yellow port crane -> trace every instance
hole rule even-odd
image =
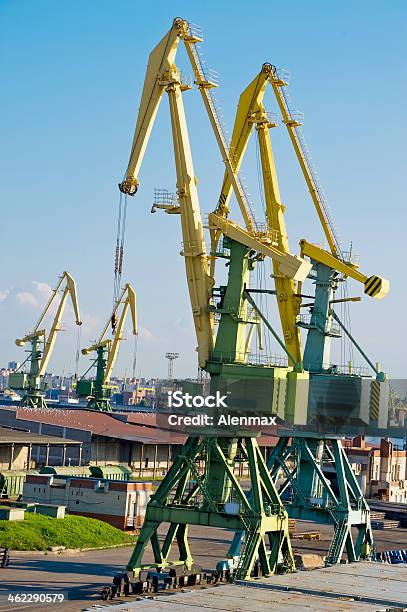
[[[273,64],[264,63],[260,72],[242,93],[238,104],[230,148],[233,153],[236,172],[240,168],[253,126],[257,132],[263,180],[267,221],[268,227],[276,230],[277,245],[280,251],[289,252],[288,238],[284,218],[285,207],[281,200],[269,129],[277,126],[275,119],[266,112],[263,101],[267,83],[271,84],[281,113],[283,122],[286,126],[296,155],[329,246],[330,252],[305,240],[300,241],[301,257],[308,256],[312,262],[323,265],[363,284],[366,294],[379,300],[389,292],[389,281],[376,275],[368,276],[360,272],[356,264],[346,258],[341,251],[338,239],[321,189],[309,161],[306,147],[299,129],[301,123],[289,107],[288,98],[284,90],[288,83],[280,77]],[[300,333],[298,324],[301,302],[301,283],[282,275],[279,262],[273,258],[273,268],[280,319],[285,343],[287,350],[298,362],[302,363],[302,353]],[[215,214],[225,220],[229,214],[229,204],[233,188],[229,173],[226,170]],[[216,245],[220,235],[219,231],[212,233],[212,245]]]
[[[311,267],[308,261],[277,249],[274,230],[261,226],[256,219],[250,206],[219,121],[219,114],[211,92],[217,83],[204,68],[197,46],[203,36],[186,21],[178,18],[161,41],[150,54],[128,168],[119,189],[125,194],[134,195],[138,187],[138,174],[156,113],[164,91],[168,92],[177,180],[177,195],[160,192],[152,208],[162,208],[169,214],[180,214],[187,281],[197,337],[199,366],[210,374],[211,391],[219,393],[218,384],[225,385],[236,378],[267,379],[274,391],[289,374],[303,374],[268,364],[264,368],[250,361],[248,346],[254,325],[260,326],[260,318],[253,316],[248,307],[250,274],[258,260],[270,257],[279,261],[281,273],[298,281],[305,280]],[[144,523],[127,567],[137,578],[146,566],[141,563],[147,544],[151,543],[155,561],[147,567],[168,568],[172,545],[177,541],[180,559],[174,563],[191,569],[193,562],[188,539],[188,525],[206,524],[208,528],[213,526],[244,529],[246,536],[245,545],[234,573],[235,577],[249,578],[258,555],[264,574],[275,573],[280,558],[288,569],[293,567],[287,515],[280,500],[252,431],[245,434],[227,429],[222,435],[216,428],[201,427],[198,434],[193,431],[148,505]],[[184,43],[194,74],[194,79],[202,98],[243,217],[244,227],[215,213],[209,216],[210,233],[219,231],[223,236],[222,248],[207,255],[195,175],[181,93],[190,88],[181,78],[180,72],[174,63],[176,51],[180,40]],[[255,494],[249,502],[234,474],[239,456],[247,463],[250,481]],[[214,257],[227,259],[228,280],[226,286],[214,287]],[[299,403],[289,383],[287,393],[290,397],[290,413],[295,414]],[[158,530],[162,522],[169,523],[164,543],[159,541]],[[232,499],[237,501],[237,510],[232,518],[227,506]],[[217,319],[216,340],[214,336],[214,315]],[[269,396],[283,395],[271,392]],[[190,388],[187,380],[184,389]]]
[[[129,161],[125,177],[119,187],[122,193],[134,196],[139,186],[138,176],[148,141],[163,93],[168,92],[177,180],[177,193],[175,201],[164,195],[157,200],[153,208],[164,208],[169,214],[180,213],[183,241],[183,251],[189,292],[197,340],[199,367],[204,368],[213,351],[214,345],[214,319],[212,305],[212,291],[214,284],[214,256],[208,256],[205,242],[195,174],[182,98],[182,92],[192,88],[182,81],[181,74],[175,63],[179,40],[183,41],[194,72],[195,82],[200,92],[208,115],[232,186],[235,192],[246,229],[214,212],[209,217],[211,232],[217,231],[257,252],[263,258],[267,256],[279,262],[281,274],[301,281],[305,279],[311,267],[305,260],[276,248],[275,232],[260,226],[254,218],[219,121],[215,104],[210,90],[218,85],[205,72],[195,45],[203,39],[185,20],[177,18],[168,32],[150,53]]]
[[[9,387],[24,394],[20,405],[34,408],[43,408],[47,406],[43,392],[44,388],[43,379],[55,345],[57,334],[61,329],[61,321],[69,294],[71,298],[77,326],[81,324],[75,280],[66,270],[60,278],[47,303],[33,332],[15,341],[17,346],[24,346],[29,342],[31,346],[30,354],[19,368],[20,370],[29,359],[30,363],[30,369],[29,373],[17,371],[9,376]],[[55,301],[64,281],[66,282],[53,322],[48,335],[45,328],[41,328],[45,318]]]
[[[84,356],[96,352],[96,358],[87,371],[77,383],[76,391],[79,398],[86,397],[88,401],[87,408],[105,411],[111,411],[110,401],[114,386],[109,383],[117,357],[120,344],[123,339],[123,331],[127,315],[129,310],[132,323],[132,332],[135,337],[138,333],[136,303],[136,294],[131,285],[127,283],[115,303],[112,314],[107,321],[97,342],[81,351]],[[96,364],[96,376],[94,380],[84,378],[89,371]],[[112,338],[107,337],[111,329]]]

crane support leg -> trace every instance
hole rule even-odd
[[[137,577],[142,569],[163,568],[179,565],[191,568],[193,561],[188,542],[188,525],[194,525],[241,530],[244,534],[244,545],[234,571],[234,578],[250,578],[257,558],[263,575],[275,573],[281,566],[282,558],[284,568],[293,571],[294,564],[288,531],[288,518],[268,472],[255,438],[201,437],[194,436],[189,439],[148,504],[144,523],[134,550],[127,566]],[[244,456],[254,494],[254,503],[250,504],[234,472],[238,450],[240,458]],[[142,559],[148,543],[152,546],[155,563],[144,565]],[[157,533],[162,522],[170,523],[164,542],[160,545]],[[176,539],[179,555],[178,561],[169,561],[169,554]],[[234,500],[237,512],[228,511],[227,503]]]
[[[329,367],[330,359],[331,337],[338,337],[338,334],[332,325],[333,321],[330,305],[335,290],[337,286],[336,275],[335,271],[321,263],[315,263],[314,268],[316,272],[315,289],[315,299],[309,323],[301,321],[297,325],[308,330],[304,354],[304,366],[306,370],[318,373]]]
[[[340,562],[345,552],[349,562],[368,558],[373,548],[373,537],[370,520],[370,510],[352,470],[340,439],[322,435],[306,432],[281,437],[267,464],[268,471],[274,482],[281,474],[284,480],[279,488],[279,493],[290,492],[290,501],[285,504],[289,517],[301,520],[308,520],[323,524],[330,524],[334,526],[333,536],[326,559],[326,565],[333,565]],[[243,536],[241,531],[236,533],[229,551],[229,557],[239,553]],[[352,528],[357,528],[357,538],[353,539]],[[250,502],[253,498],[253,491],[247,496]]]

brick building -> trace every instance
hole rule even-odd
[[[344,446],[352,468],[358,479],[363,492],[367,497],[380,499],[392,502],[407,503],[407,451],[396,447],[389,439],[381,439],[380,444],[369,444],[361,434]]]

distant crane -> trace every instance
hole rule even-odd
[[[168,373],[167,375],[169,380],[173,380],[174,370],[174,362],[178,357],[179,359],[179,353],[173,352],[167,352],[165,355],[168,361]]]
[[[57,334],[61,329],[61,322],[68,296],[70,294],[75,315],[77,325],[81,325],[75,280],[66,270],[62,275],[47,304],[33,332],[20,339],[16,339],[17,346],[25,346],[29,341],[31,345],[30,354],[17,370],[9,375],[9,388],[24,393],[20,405],[34,408],[46,408],[46,402],[43,392],[44,388],[43,380],[54,346]],[[41,328],[45,318],[55,300],[65,280],[66,284],[50,330],[47,336],[45,328]],[[29,373],[20,370],[28,360],[31,364]]]
[[[96,351],[96,358],[77,384],[76,391],[78,396],[88,398],[87,407],[103,411],[111,411],[110,401],[114,387],[110,383],[111,374],[116,360],[120,344],[123,339],[123,329],[129,308],[132,320],[132,331],[134,336],[138,335],[136,307],[136,295],[131,285],[126,284],[116,302],[112,313],[103,329],[98,341],[89,347],[82,349],[82,354],[87,355]],[[86,374],[96,364],[96,379],[85,379]],[[109,327],[111,328],[112,338],[107,337]],[[118,320],[118,312],[122,306],[120,318]]]

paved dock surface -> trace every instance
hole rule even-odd
[[[254,581],[241,581],[232,585],[223,585],[172,595],[166,594],[155,598],[104,606],[99,609],[103,612],[115,612],[137,610],[165,610],[170,612],[203,610],[221,612],[258,612],[262,610],[272,610],[286,612],[298,612],[303,610],[325,612],[384,611],[390,608],[401,608],[407,605],[407,566],[361,562],[352,564],[259,579]]]
[[[61,554],[36,552],[26,553],[12,551],[10,567],[0,570],[0,612],[28,609],[37,612],[45,609],[43,604],[38,605],[10,603],[7,598],[10,592],[18,593],[27,590],[39,593],[59,593],[64,592],[67,598],[63,604],[47,604],[46,609],[50,612],[61,610],[69,612],[78,612],[101,602],[99,598],[103,586],[111,584],[113,576],[124,569],[132,551],[131,547]],[[218,560],[226,556],[232,533],[224,530],[201,527],[190,527],[191,549],[196,562],[206,568],[213,568]],[[312,541],[293,539],[293,549],[298,552],[314,552],[325,556],[328,549],[331,537],[332,527],[297,521],[297,531],[319,530],[321,534],[321,540]],[[376,543],[378,550],[407,548],[407,529],[374,531]],[[272,597],[280,601],[295,602],[297,593],[257,592],[251,586],[247,602],[244,606],[245,610],[253,609],[262,610],[262,598]],[[372,609],[363,604],[363,608],[355,608],[355,602],[347,603],[344,600],[342,610]],[[240,608],[214,607],[220,610],[237,610]],[[339,608],[316,607],[320,610],[334,610]],[[146,562],[152,561],[152,557],[146,552]],[[179,594],[172,600],[171,606],[175,606]],[[285,580],[284,575],[272,580]],[[345,603],[353,606],[346,609]],[[249,609],[249,602],[255,607]],[[370,587],[374,589],[374,579]],[[220,587],[230,589],[229,585]],[[293,603],[298,609],[298,604]]]

